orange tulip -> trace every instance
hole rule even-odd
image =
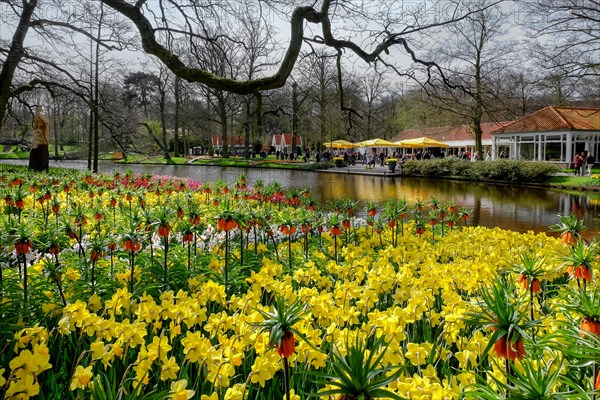
[[[580,278],[588,281],[592,281],[592,274],[591,269],[586,266],[586,265],[583,264],[575,268],[575,276],[576,278]]]
[[[90,259],[95,262],[98,261],[99,258],[103,256],[102,255],[101,252],[95,249],[94,248],[91,252]]]
[[[289,199],[287,203],[292,206],[297,206],[301,205],[301,201],[298,197],[294,196]]]
[[[569,246],[573,246],[575,242],[574,237],[571,231],[566,231],[561,234],[561,239],[563,243],[569,245]]]
[[[332,226],[330,229],[330,234],[333,236],[338,236],[342,234],[342,230],[339,226],[335,225],[337,226]]]
[[[28,241],[24,242],[19,242],[15,244],[15,249],[18,255],[19,254],[28,254],[30,249],[31,247],[32,249],[32,245],[31,241]]]
[[[276,347],[279,355],[285,358],[289,357],[294,354],[296,340],[292,332],[286,332],[281,340],[280,345],[276,344]]]
[[[169,234],[170,230],[170,226],[167,222],[166,224],[162,225],[159,226],[158,231],[158,236],[161,237],[167,237]]]
[[[497,340],[494,344],[494,350],[496,354],[500,357],[509,359],[513,361],[516,359],[522,359],[526,355],[525,351],[522,337],[519,337],[515,343],[511,343],[511,340],[507,340],[507,335],[504,335]]]
[[[533,293],[537,293],[541,290],[539,278],[533,278],[531,285],[531,289]],[[524,289],[529,289],[529,278],[526,274],[521,274],[519,280],[519,281],[522,285]]]
[[[290,236],[294,234],[296,230],[296,227],[294,226],[290,226],[282,224],[279,227],[280,232],[285,235],[289,235]]]
[[[232,220],[222,218],[217,221],[217,229],[223,231],[230,231],[238,226],[236,222]]]
[[[135,242],[131,239],[126,239],[123,244],[123,246],[124,250],[129,251],[139,251],[141,248],[141,243],[137,241],[134,243]]]

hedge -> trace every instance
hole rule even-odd
[[[423,160],[406,160],[402,166],[402,174],[432,177],[459,177],[478,180],[486,180],[516,182],[543,182],[552,175],[560,171],[559,167],[553,164],[545,162],[537,162],[510,160],[501,160],[474,162],[453,158],[443,158],[445,159]]]

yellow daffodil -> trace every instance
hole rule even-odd
[[[188,384],[187,380],[184,379],[171,383],[170,392],[170,400],[189,400],[194,396],[195,392],[194,390],[186,389]],[[208,398],[211,400],[213,399]]]
[[[78,365],[75,371],[71,380],[70,386],[70,390],[73,391],[82,388],[86,388],[91,381],[93,376],[92,370],[92,366],[85,367]]]

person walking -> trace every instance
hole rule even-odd
[[[577,176],[579,176],[581,172],[582,161],[581,157],[579,153],[576,153],[574,160],[575,174]]]
[[[588,174],[591,176],[592,174],[592,169],[594,165],[595,161],[595,160],[594,156],[590,153],[589,153],[586,161],[587,163]]]

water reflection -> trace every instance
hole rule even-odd
[[[278,181],[284,188],[297,187],[310,187],[314,195],[323,203],[342,198],[351,198],[363,203],[369,200],[380,202],[395,198],[405,198],[410,201],[421,200],[429,200],[432,196],[443,202],[453,200],[460,206],[465,206],[472,211],[472,223],[490,227],[496,226],[517,231],[548,231],[548,226],[557,222],[556,214],[574,214],[584,221],[593,234],[598,231],[600,224],[596,218],[599,212],[600,202],[600,195],[585,192],[573,194],[549,190],[541,188],[436,179],[398,177],[394,178],[386,177],[351,175],[332,173],[318,173],[294,170],[276,170],[248,169],[175,165],[164,166],[146,165],[131,165],[125,166],[104,161],[100,165],[101,172],[130,169],[137,173],[147,173],[186,177],[202,182],[221,180],[233,184],[241,172],[246,172],[250,185],[261,179],[265,184]],[[81,161],[66,161],[57,163],[52,161],[51,165],[77,169],[85,169],[87,164]],[[27,160],[2,160],[2,162],[27,164]]]

